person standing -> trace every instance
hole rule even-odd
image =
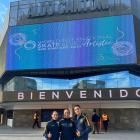
[[[84,116],[87,117],[86,113],[84,113]]]
[[[59,124],[57,123],[58,115],[58,114],[55,110],[52,114],[52,118],[51,121],[49,121],[46,123],[43,136],[45,136],[46,140],[59,140],[60,133],[59,132]]]
[[[64,112],[64,119],[60,120],[59,125],[59,129],[61,133],[60,140],[74,140],[74,135],[75,125],[73,120],[71,120],[69,116],[70,116],[70,111],[67,109],[65,109]]]
[[[38,111],[36,111],[36,113],[34,115],[34,123],[32,128],[34,128],[35,124],[37,124],[38,128],[41,128],[38,123],[39,115]]]
[[[76,116],[74,117],[75,129],[75,140],[88,140],[88,135],[91,131],[91,129],[92,131],[91,126],[87,118],[88,117],[86,117],[82,115],[81,114],[81,109],[79,105],[75,105],[74,109]]]
[[[109,118],[105,113],[105,111],[102,116],[103,123],[104,127],[106,133],[107,132],[108,126]]]
[[[95,134],[95,128],[96,128],[98,135],[99,133],[99,126],[100,118],[97,114],[96,116],[96,112],[94,110],[92,118],[93,126],[93,133],[91,134]]]

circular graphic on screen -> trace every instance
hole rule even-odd
[[[35,48],[36,46],[36,42],[32,41],[29,41],[25,43],[24,46],[26,50],[31,50]]]
[[[134,52],[134,48],[132,44],[130,42],[124,41],[119,41],[121,42],[117,42],[112,45],[113,53],[118,56],[126,56],[132,54]]]
[[[15,34],[10,36],[10,44],[16,46],[22,45],[26,42],[26,38],[25,34],[21,33],[17,33]]]

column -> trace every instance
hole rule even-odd
[[[68,104],[68,108],[70,111],[70,117],[73,117],[73,109],[72,104]]]

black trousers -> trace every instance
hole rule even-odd
[[[103,121],[103,125],[104,125],[105,132],[107,132],[108,125],[108,121]]]
[[[97,132],[99,132],[99,123],[98,122],[94,122],[94,132],[96,128]]]
[[[38,128],[39,127],[38,120],[36,118],[35,121],[33,125],[33,128],[37,123]]]

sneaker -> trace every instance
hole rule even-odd
[[[94,132],[91,134],[95,134],[95,130]]]

